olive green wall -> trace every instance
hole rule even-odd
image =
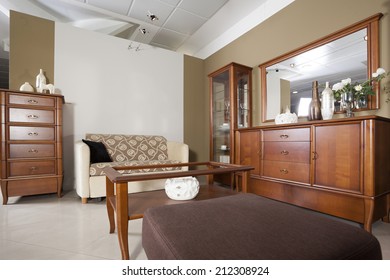
[[[209,119],[208,98],[204,99],[204,83],[203,83],[205,74],[204,69],[204,61],[190,56],[185,55],[184,59],[184,136],[183,138],[185,143],[189,145],[190,149],[190,153],[189,157],[190,161],[203,161],[208,160],[209,155],[208,154],[209,139],[205,137],[204,132],[205,127],[208,127]]]
[[[39,68],[43,70],[47,80],[47,84],[51,83],[54,84],[54,37],[55,29],[54,22],[22,13],[10,11],[10,48],[9,71],[9,88],[17,91],[24,82],[29,82],[35,89],[35,79],[39,72]]]
[[[205,107],[198,110],[208,112],[209,108],[208,100],[209,94],[207,73],[208,74],[231,62],[235,62],[253,67],[253,87],[254,125],[260,125],[260,73],[258,66],[267,61],[325,36],[380,12],[384,14],[380,21],[380,66],[390,71],[390,0],[295,0],[294,2],[261,24],[251,30],[208,58],[204,62],[204,74],[203,78]],[[381,109],[377,111],[369,111],[361,114],[373,114],[390,117],[390,104],[385,103],[386,95],[381,95]],[[208,122],[204,122],[203,135],[209,140],[209,129]],[[209,155],[207,150],[198,151],[200,159],[207,160]]]

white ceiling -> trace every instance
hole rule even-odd
[[[0,32],[2,45],[9,37],[9,11],[13,10],[48,19],[58,22],[68,23],[78,27],[119,37],[140,43],[147,44],[183,53],[201,58],[205,58],[212,54],[294,1],[295,0],[0,0]],[[152,21],[149,16],[154,14],[159,20]],[[144,34],[139,30],[145,30]]]

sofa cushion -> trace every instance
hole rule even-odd
[[[96,142],[82,139],[83,142],[89,146],[90,152],[90,162],[91,164],[95,163],[104,162],[110,162],[112,161],[108,153],[106,148],[103,143],[99,142]]]
[[[113,162],[137,161],[162,160],[167,160],[168,158],[167,140],[163,136],[131,135],[107,134],[87,134],[86,139],[91,141],[102,142],[105,146]]]
[[[150,161],[134,161],[112,162],[103,162],[99,163],[91,164],[90,169],[90,176],[101,176],[105,175],[103,170],[105,167],[126,166],[137,166],[148,165],[171,164],[176,164],[181,162],[174,160],[152,160]],[[154,172],[168,171],[181,170],[181,167],[168,167],[164,168],[153,168],[145,169],[125,170],[121,170],[118,172],[125,174],[139,173]]]

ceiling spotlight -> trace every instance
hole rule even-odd
[[[295,66],[294,62],[293,64],[292,62],[290,65],[291,68],[294,68]]]
[[[151,21],[155,21],[160,19],[154,14],[150,12],[148,12],[147,16]]]
[[[140,32],[145,35],[147,32],[148,31],[144,28],[142,28],[138,30],[140,31]]]

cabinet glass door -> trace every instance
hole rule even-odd
[[[249,75],[248,71],[244,71],[241,69],[237,69],[235,74],[237,82],[237,128],[244,128],[249,127],[250,119],[250,104],[249,99],[250,101],[249,90]]]
[[[210,146],[210,160],[225,163],[232,163],[234,154],[234,130],[238,128],[251,127],[251,74],[252,68],[234,63],[232,63],[214,72],[209,75],[210,81],[210,125],[211,129]]]
[[[213,125],[212,138],[214,155],[212,160],[219,162],[230,163],[230,153],[229,153],[231,145],[230,133],[231,123],[231,108],[229,76],[229,70],[226,70],[212,79],[212,106],[213,116],[212,121]]]

